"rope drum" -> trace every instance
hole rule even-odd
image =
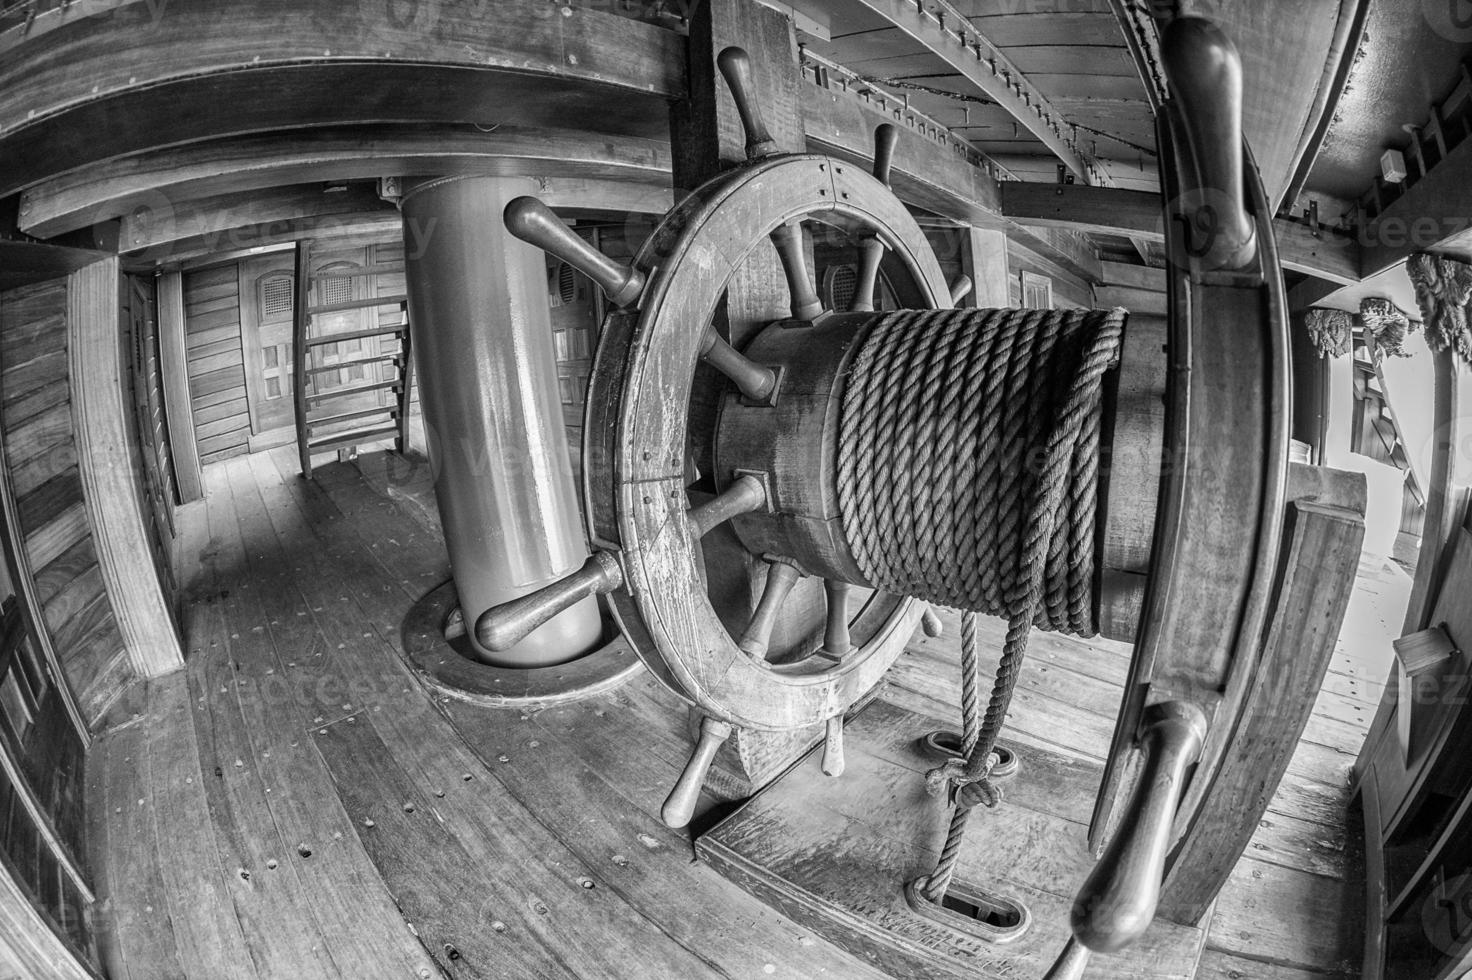
[[[956,808],[937,869],[920,884],[926,897],[937,903],[949,887],[972,806],[996,806],[1002,794],[988,779],[997,757],[992,753],[1020,672],[1030,627],[1094,636],[1092,585],[1104,375],[1118,363],[1126,312],[1026,310],[897,311],[875,321],[854,360],[841,408],[838,442],[838,499],[845,532],[858,565],[877,588],[964,610],[962,656],[963,757],[931,773],[932,790],[951,789]],[[984,721],[981,717],[974,617],[979,612],[1008,618],[1007,636]]]
[[[855,358],[843,396],[838,441],[838,500],[845,533],[859,565],[875,588],[949,607],[1011,618],[1020,611],[1035,578],[1041,585],[1029,622],[1043,629],[1093,636],[1092,588],[1103,376],[1117,361],[1124,311],[968,310],[895,311],[875,321]],[[1042,548],[1040,567],[1027,564],[1028,552]]]

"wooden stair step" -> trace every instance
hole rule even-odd
[[[405,266],[401,263],[387,263],[340,270],[336,269],[325,275],[319,271],[313,273],[310,281],[314,283],[324,278],[361,278],[378,275],[392,275],[405,273]]]
[[[325,335],[305,338],[305,346],[309,349],[329,344],[343,343],[357,340],[403,333],[408,329],[405,325],[399,324],[388,327],[382,327],[336,334]]]
[[[307,416],[307,428],[309,433],[325,426],[366,418],[378,415],[388,415],[392,418],[397,417],[400,408],[396,405],[377,406],[367,409],[317,417]]]
[[[315,306],[309,306],[306,311],[309,316],[362,309],[383,306],[400,306],[407,302],[407,296],[402,294],[365,298]]]
[[[352,359],[308,368],[305,373],[309,375],[321,374],[361,365],[369,365],[393,363],[397,366],[403,356],[402,350],[376,356]]]
[[[309,406],[315,403],[335,398],[344,398],[377,391],[390,390],[399,390],[403,384],[400,378],[388,381],[351,387],[342,387],[331,389],[320,393],[308,394],[306,400]]]
[[[398,437],[398,425],[389,425],[375,428],[366,428],[343,433],[336,433],[318,440],[308,440],[308,450],[313,453],[333,451],[387,438]]]

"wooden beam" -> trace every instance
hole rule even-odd
[[[167,430],[180,501],[186,504],[205,497],[189,388],[185,306],[183,296],[182,273],[170,270],[157,279],[160,369]]]
[[[1042,229],[1001,217],[1000,184],[984,170],[950,148],[899,125],[891,176],[893,191],[907,204],[961,224],[1003,232],[1086,282],[1100,282],[1100,265],[1091,245],[1073,228]],[[880,124],[894,120],[853,91],[828,90],[815,85],[802,88],[808,152],[825,153],[867,167],[872,166],[873,132]]]
[[[1060,159],[1077,177],[1089,184],[1109,184],[1108,178],[1089,154],[1084,153],[1068,133],[1066,117],[1007,57],[1003,51],[974,29],[969,20],[946,0],[918,4],[911,0],[858,0],[861,4],[931,52],[1002,108]]]
[[[1399,264],[1415,252],[1443,252],[1465,256],[1472,255],[1472,139],[1466,139],[1451,149],[1442,161],[1421,179],[1412,184],[1392,203],[1359,231],[1363,248],[1361,266],[1363,277],[1367,278]]]
[[[284,119],[299,127],[425,121],[498,126],[537,126],[554,117],[570,128],[606,133],[659,133],[662,102],[684,93],[684,39],[674,32],[585,5],[550,6],[537,0],[499,0],[492,4],[442,0],[358,5],[322,0],[222,0],[207,5],[143,3],[121,5],[108,16],[78,17],[32,38],[11,30],[0,68],[0,196],[48,174],[151,147],[278,128]]]
[[[42,242],[28,242],[0,238],[0,291],[59,277],[105,257],[104,253],[64,247]]]
[[[298,185],[178,202],[163,223],[150,220],[149,212],[125,216],[122,223],[128,248],[123,257],[130,267],[150,264],[158,268],[173,268],[206,256],[220,257],[289,244],[303,237],[330,238],[340,235],[397,234],[402,222],[397,206],[380,198],[371,186],[352,186],[341,192],[325,194],[319,185]],[[549,179],[540,197],[553,208],[627,215],[661,215],[672,205],[672,193],[666,181],[660,184],[570,178]],[[427,229],[410,229],[410,235],[426,233]]]
[[[1010,291],[1010,277],[1007,260],[1007,239],[1003,232],[973,227],[964,228],[965,235],[963,259],[965,271],[973,282],[974,292],[964,303],[975,308],[1006,308],[1011,306]]]
[[[306,218],[354,220],[362,215],[380,212],[397,217],[397,207],[378,196],[375,186],[366,184],[352,185],[341,191],[329,193],[319,184],[263,189],[190,200],[176,200],[168,210],[136,209],[122,216],[121,247],[131,261],[171,261],[173,244],[183,242],[221,252],[253,248],[274,243],[281,234],[290,232],[296,222]]]
[[[72,273],[68,280],[68,346],[72,422],[76,435],[84,504],[107,593],[130,660],[140,676],[151,678],[183,666],[183,654],[173,615],[150,560],[151,549],[128,428],[133,422],[122,391],[125,382],[119,332],[120,315],[119,260],[115,256]]]
[[[1001,183],[1001,210],[1003,215],[1021,223],[1046,227],[1071,228],[1089,233],[1115,235],[1157,242],[1164,242],[1161,195],[1151,192],[1046,183],[1017,181]],[[1316,235],[1308,225],[1280,218],[1273,221],[1282,267],[1346,285],[1360,282],[1361,250],[1357,240],[1322,228]]]
[[[891,175],[893,190],[906,202],[960,222],[996,225],[1000,202],[997,183],[985,171],[940,144],[899,125]],[[827,90],[816,85],[805,85],[800,92],[806,123],[806,147],[809,152],[828,154],[867,166],[871,165],[874,146],[873,132],[881,124],[895,121],[876,106],[865,103],[857,93]]]
[[[114,160],[48,180],[21,195],[20,226],[29,234],[45,238],[108,218],[130,215],[134,226],[146,221],[159,228],[171,225],[176,202],[314,181],[369,179],[385,175],[536,174],[541,177],[630,181],[658,186],[667,182],[671,159],[667,142],[633,137],[590,137],[584,132],[561,130],[432,131],[407,127],[382,127],[372,130],[322,130],[264,134],[190,145]]]

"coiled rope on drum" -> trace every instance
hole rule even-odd
[[[1117,364],[1126,315],[1124,311],[966,310],[898,311],[876,319],[861,343],[843,395],[838,442],[838,502],[844,531],[859,568],[877,589],[963,610],[963,756],[930,774],[934,791],[947,790],[957,805],[939,863],[922,888],[928,900],[939,902],[949,885],[970,811],[977,803],[995,807],[1001,793],[989,782],[995,747],[1021,668],[1031,627],[1085,636],[1096,634],[1093,616],[1094,551],[1104,376]],[[980,612],[1008,619],[1005,643],[984,720],[979,709],[980,682],[974,616]]]

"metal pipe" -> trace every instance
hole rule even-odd
[[[558,389],[545,259],[539,250],[512,237],[501,219],[508,202],[537,188],[528,178],[456,177],[429,180],[409,190],[402,202],[405,235],[407,292],[435,492],[462,611],[469,625],[486,609],[538,590],[581,567],[589,557],[573,481]],[[581,600],[505,651],[488,651],[470,634],[475,655],[489,664],[512,667],[546,666],[573,660],[600,644],[603,626],[595,598]]]

